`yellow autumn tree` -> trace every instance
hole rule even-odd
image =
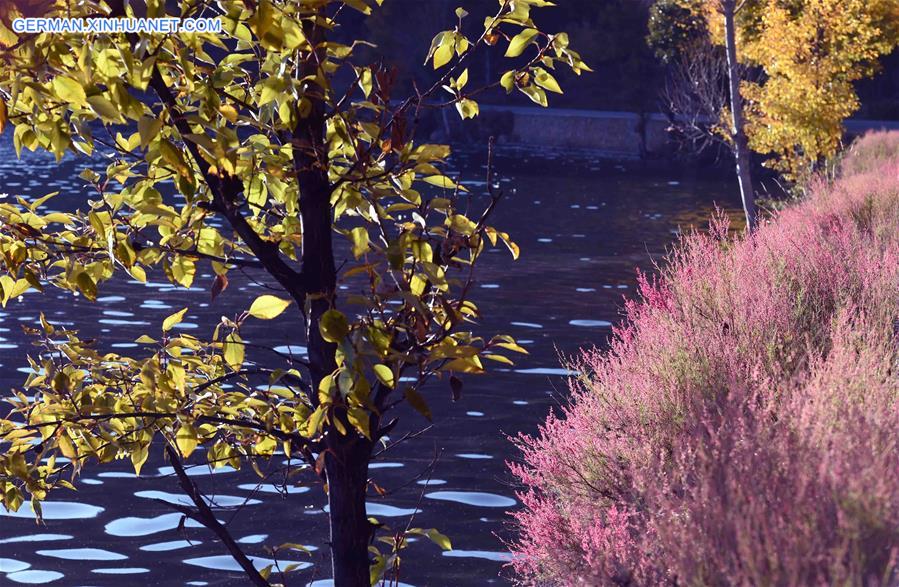
[[[717,138],[723,138],[732,148],[738,158],[748,159],[748,150],[770,157],[768,164],[782,173],[786,179],[800,183],[808,174],[837,153],[842,141],[844,120],[856,112],[860,106],[854,83],[877,72],[879,58],[899,46],[899,0],[658,0],[652,13],[650,42],[658,48],[671,43],[663,38],[671,30],[680,44],[674,49],[689,66],[685,80],[687,92],[719,92],[725,87],[727,95],[697,101],[701,105],[714,104],[714,112],[683,113],[710,120],[704,130]],[[716,68],[719,61],[696,58],[717,46],[727,55],[727,65],[718,71],[699,71],[706,64]],[[707,45],[683,34],[697,29],[697,19],[707,35]],[[752,189],[742,189],[749,221],[752,225]],[[751,186],[747,171],[741,182]],[[746,138],[747,148],[741,148],[741,136]]]
[[[747,104],[747,132],[751,149],[757,153],[773,155],[771,165],[793,181],[801,180],[823,162],[837,154],[843,134],[843,121],[857,111],[860,105],[853,83],[876,72],[878,58],[891,52],[899,43],[899,0],[801,0],[797,1],[767,0],[756,13],[762,20],[751,27],[758,33],[744,43],[742,56],[749,64],[761,67],[765,75],[761,82],[744,81],[740,90]]]

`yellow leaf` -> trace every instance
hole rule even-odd
[[[233,106],[225,104],[219,107],[219,111],[229,122],[233,123],[237,122],[238,116],[238,112]]]
[[[364,227],[356,227],[351,230],[350,235],[352,242],[352,250],[353,254],[357,259],[370,250],[369,241],[369,235],[367,229]]]
[[[555,78],[545,70],[541,68],[535,68],[535,82],[541,87],[547,90],[555,93],[562,94],[563,92]]]
[[[117,121],[121,119],[121,112],[119,108],[109,100],[102,96],[98,95],[87,98],[87,100],[93,110],[103,118],[108,120]]]
[[[280,315],[291,303],[289,300],[285,300],[272,295],[265,294],[258,297],[252,304],[249,310],[249,314],[256,318],[268,320],[273,319]]]
[[[479,112],[479,106],[477,102],[469,99],[462,99],[455,104],[455,105],[458,112],[463,119],[469,119],[478,116]]]
[[[185,424],[183,424],[176,433],[176,444],[181,454],[185,458],[187,458],[194,452],[198,445],[198,439],[197,430],[192,426]]]
[[[452,550],[452,547],[450,539],[447,536],[432,528],[427,530],[426,534],[428,538],[442,549],[446,551]]]
[[[348,421],[353,427],[366,437],[370,439],[370,428],[369,424],[370,420],[368,412],[361,408],[355,407],[350,407],[347,412]]]
[[[145,270],[141,267],[134,265],[128,270],[131,275],[135,280],[140,282],[145,283],[147,279]]]
[[[395,378],[392,369],[386,365],[382,364],[376,364],[374,367],[374,371],[379,381],[387,387],[393,389],[395,386]]]
[[[435,70],[440,68],[448,63],[452,58],[455,44],[454,37],[451,33],[448,33],[443,36],[441,41],[434,52],[433,57],[433,66]]]
[[[196,271],[196,264],[194,260],[182,255],[175,258],[171,265],[172,275],[176,282],[186,288],[190,288],[193,282]]]
[[[498,343],[496,346],[510,350],[516,352],[524,354],[530,354],[526,349],[515,343],[509,342],[505,342],[503,343]]]
[[[52,88],[60,99],[75,106],[82,107],[87,106],[87,99],[85,91],[81,84],[72,78],[61,76],[56,76],[52,82]]]
[[[226,362],[233,370],[238,371],[243,364],[245,353],[245,347],[241,338],[237,333],[233,332],[227,336],[223,345],[223,354]]]
[[[410,387],[407,387],[404,392],[404,396],[407,402],[417,411],[430,421],[432,418],[431,412],[423,396],[416,390]]]
[[[173,327],[181,322],[184,316],[188,309],[187,306],[181,310],[167,317],[163,322],[162,328],[163,332],[167,332],[173,328]]]
[[[149,454],[149,445],[141,445],[131,453],[131,460],[135,470],[135,474],[139,476],[142,467],[148,458]]]
[[[156,117],[142,116],[138,122],[138,128],[141,147],[145,149],[149,144],[158,135],[163,123],[163,119]]]
[[[349,326],[346,317],[339,311],[332,309],[324,313],[320,321],[319,328],[322,336],[327,342],[336,343],[340,342],[349,334]]]
[[[74,445],[68,435],[64,430],[59,436],[57,441],[57,445],[64,457],[72,460],[77,459],[77,453]]]
[[[538,31],[533,28],[527,28],[510,40],[510,44],[505,54],[505,57],[516,57],[520,56],[531,42],[533,38],[537,35]]]
[[[440,175],[433,175],[423,178],[423,181],[429,184],[439,187],[447,189],[455,189],[458,185],[448,177]]]
[[[475,356],[464,358],[457,358],[450,361],[440,369],[444,371],[453,371],[465,373],[481,373],[484,371],[479,359]]]
[[[487,359],[506,364],[511,365],[515,363],[508,358],[502,355],[486,353],[481,356]]]
[[[0,134],[2,134],[8,121],[8,110],[6,104],[3,100],[0,100]]]

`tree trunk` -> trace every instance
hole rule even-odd
[[[743,110],[743,102],[740,92],[740,67],[737,59],[735,14],[736,10],[736,0],[723,0],[721,6],[725,23],[725,40],[732,120],[731,132],[736,163],[736,168],[744,211],[746,216],[748,230],[754,229],[757,224],[757,212],[751,174],[748,140],[745,131],[745,122]]]
[[[309,114],[298,122],[292,137],[295,170],[299,191],[299,204],[302,223],[302,282],[306,292],[307,338],[313,404],[318,401],[317,391],[323,378],[333,373],[337,367],[335,360],[336,345],[323,339],[320,330],[322,315],[336,305],[336,272],[332,239],[333,235],[331,197],[332,188],[328,175],[328,148],[325,142],[326,120],[326,105],[316,84],[309,82],[304,95],[311,103]],[[344,419],[345,435],[337,429],[333,419],[343,417],[338,408],[330,412],[330,422],[324,429],[324,469],[328,492],[332,573],[335,587],[370,587],[368,548],[371,536],[371,528],[366,515],[367,470],[373,443],[359,436]],[[325,60],[321,50],[325,39],[324,28],[307,20],[304,25],[305,36],[316,49],[300,66],[303,77],[317,75],[319,64]]]
[[[332,431],[334,442],[329,442],[329,452],[326,457],[325,468],[327,477],[330,523],[330,544],[334,587],[370,587],[370,568],[368,550],[373,528],[367,519],[366,510],[367,471],[371,450],[371,442],[352,436],[348,437],[336,436],[336,431]]]

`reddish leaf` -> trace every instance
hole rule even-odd
[[[453,401],[458,401],[461,397],[463,387],[463,383],[461,379],[454,375],[450,376],[450,384],[452,392],[452,397]]]
[[[223,274],[218,274],[215,278],[212,285],[211,290],[211,297],[212,301],[226,289],[227,289],[229,282],[227,276]]]

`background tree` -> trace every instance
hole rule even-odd
[[[56,1],[46,16],[218,16],[229,35],[14,35],[8,24],[19,12],[8,5],[0,26],[0,131],[11,123],[15,148],[105,155],[112,159],[104,173],[83,173],[96,194],[73,211],[46,212],[48,196],[0,204],[1,301],[5,304],[29,289],[62,288],[95,300],[104,283],[120,274],[143,282],[154,269],[182,288],[194,286],[203,264],[213,268],[212,298],[226,289],[232,270],[257,271],[272,292],[247,301],[247,311],[223,319],[206,338],[173,331],[189,308],[173,313],[154,331],[136,338],[143,348],[135,357],[105,351],[101,341],[81,339],[75,329],[61,329],[41,317],[40,327],[28,328],[40,350],[30,360],[33,370],[0,425],[0,504],[16,510],[28,499],[37,514],[49,490],[70,485],[85,465],[129,458],[138,474],[152,450],[164,450],[195,507],[181,511],[215,531],[256,585],[267,585],[270,567],[258,572],[214,516],[183,466],[193,456],[215,466],[248,464],[261,475],[269,474],[276,450],[302,461],[323,480],[328,495],[333,576],[337,587],[369,585],[397,566],[408,534],[421,533],[447,548],[448,540],[434,530],[410,529],[387,533],[388,552],[372,546],[375,527],[366,517],[368,464],[375,449],[397,425],[394,410],[402,402],[431,417],[421,386],[433,377],[448,379],[455,394],[462,386],[457,374],[483,372],[485,361],[511,362],[498,351],[525,352],[507,335],[483,339],[468,329],[480,314],[470,295],[474,265],[485,248],[503,242],[516,257],[517,245],[488,222],[501,194],[479,201],[445,171],[450,148],[414,140],[420,113],[431,108],[455,108],[463,119],[478,116],[477,89],[467,85],[474,54],[495,51],[509,60],[488,86],[521,92],[539,105],[561,90],[551,71],[561,65],[578,73],[587,69],[564,33],[547,34],[535,27],[531,10],[551,5],[544,0],[500,0],[493,15],[478,23],[457,9],[453,27],[436,35],[427,54],[428,67],[437,71],[434,82],[404,99],[394,93],[394,70],[380,61],[363,61],[356,51],[366,43],[343,29],[378,10],[382,0],[230,0],[166,3],[161,0],[80,2]],[[304,325],[308,359],[244,343],[241,332],[249,320],[277,320]],[[338,285],[348,292],[338,300]]]
[[[895,0],[854,1],[829,0],[663,0],[653,5],[649,40],[661,56],[675,62],[673,110],[688,110],[687,121],[707,119],[704,130],[716,135],[729,126],[726,135],[737,156],[739,170],[748,169],[749,151],[771,156],[767,164],[782,173],[785,178],[797,184],[837,152],[842,140],[844,120],[857,111],[860,106],[854,83],[878,71],[878,58],[892,52],[899,43],[899,3]],[[696,32],[704,28],[712,45],[723,47],[725,61],[713,58],[714,53]],[[745,204],[751,193],[742,187],[751,184],[751,177],[741,171],[739,176]],[[722,102],[718,77],[727,75],[727,102]],[[722,108],[716,113],[706,111],[719,103]],[[749,217],[751,205],[745,205]]]
[[[857,111],[860,105],[854,82],[878,72],[878,58],[891,52],[899,43],[899,2],[891,0],[797,0],[792,2],[766,2],[760,18],[759,34],[746,46],[745,59],[765,69],[765,82],[745,82],[742,90],[749,103],[748,118],[750,147],[759,154],[774,155],[769,164],[794,182],[804,180],[825,162],[835,156],[842,145],[843,121]]]
[[[751,161],[744,111],[744,97],[740,90],[745,70],[738,57],[737,15],[746,5],[745,0],[664,0],[653,6],[648,41],[655,46],[660,57],[675,62],[674,72],[668,92],[669,105],[675,117],[673,121],[696,144],[707,146],[710,140],[723,139],[733,153],[740,192],[748,230],[757,226],[757,207],[752,178]],[[717,34],[723,41],[723,53],[712,43]]]

